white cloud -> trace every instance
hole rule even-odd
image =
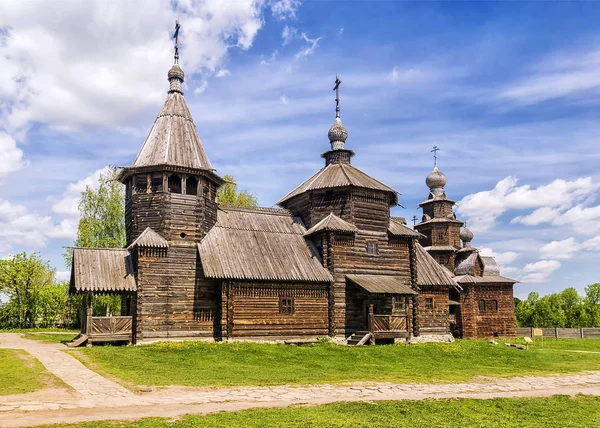
[[[272,65],[277,57],[279,53],[279,52],[277,49],[273,51],[273,52],[269,58],[268,60],[262,58],[260,64],[263,65]]]
[[[122,2],[91,1],[84,2],[68,1],[60,2],[7,0],[0,3],[0,44],[1,111],[0,122],[11,135],[26,128],[33,122],[42,122],[66,129],[92,125],[126,125],[146,108],[160,104],[167,89],[165,75],[172,60],[172,28],[177,17],[182,20],[180,61],[188,76],[203,69],[210,71],[218,69],[231,47],[249,48],[263,23],[262,14],[264,2],[241,0],[233,2],[186,0],[175,3],[156,0],[141,0]],[[287,10],[282,4],[279,10]]]
[[[344,30],[343,26],[342,28],[340,28],[338,32],[338,36],[341,36],[343,34]]]
[[[480,192],[466,196],[458,203],[458,212],[469,219],[470,225],[474,230],[484,231],[489,229],[494,225],[497,218],[504,213],[510,210],[541,208],[540,216],[547,220],[552,209],[568,210],[577,202],[588,199],[593,192],[600,187],[589,177],[569,181],[558,179],[549,184],[532,189],[530,185],[517,186],[518,179],[510,176],[498,182],[494,189]],[[523,217],[516,217],[513,222],[523,222]]]
[[[78,206],[81,196],[81,194],[88,186],[95,191],[99,185],[99,179],[100,175],[105,174],[109,171],[109,167],[107,166],[97,170],[88,176],[74,183],[70,183],[67,187],[67,189],[60,198],[53,203],[52,210],[54,213],[66,216],[79,218],[79,213]]]
[[[555,271],[561,267],[561,262],[554,260],[540,260],[540,261],[533,263],[528,264],[521,270],[524,274],[520,279],[521,282],[526,283],[540,283],[548,281],[554,271]]]
[[[0,251],[4,252],[9,250],[14,245],[19,245],[28,248],[38,249],[44,247],[49,237],[57,231],[49,216],[42,216],[36,213],[30,213],[25,206],[12,204],[8,201],[0,199]]]
[[[394,83],[405,82],[411,82],[419,79],[425,77],[421,71],[412,68],[405,70],[401,70],[395,65],[390,73],[387,77],[388,80]]]
[[[280,97],[281,102],[285,105],[288,105],[289,104],[289,100],[287,98],[285,94]]]
[[[216,73],[216,77],[219,78],[225,77],[230,75],[231,73],[229,70],[225,69],[221,69]]]
[[[482,248],[479,253],[483,256],[489,256],[494,257],[499,266],[502,266],[510,264],[518,258],[520,254],[516,252],[511,251],[498,253],[489,248]]]
[[[307,33],[302,33],[300,36],[301,39],[305,41],[308,45],[308,46],[299,51],[296,55],[296,59],[307,56],[312,55],[314,52],[318,47],[319,41],[323,38],[321,37],[315,39],[311,39],[305,34]]]
[[[55,281],[58,282],[69,281],[70,279],[71,272],[69,271],[56,271],[55,276]]]
[[[286,25],[283,30],[282,33],[282,38],[283,40],[282,45],[284,46],[288,44],[293,40],[298,37],[298,31],[296,28],[289,26]]]
[[[553,241],[543,246],[540,250],[540,255],[542,258],[563,259],[570,259],[579,252],[590,251],[596,251],[600,250],[600,235],[579,243],[572,237],[559,241]]]
[[[273,16],[280,20],[283,20],[289,18],[294,18],[297,10],[302,4],[299,0],[280,0],[274,1],[271,5],[271,9]]]
[[[205,80],[203,80],[200,85],[196,88],[195,87],[194,94],[197,95],[202,94],[206,90],[208,86],[208,82]]]
[[[0,180],[11,173],[20,169],[24,166],[23,157],[23,152],[16,146],[16,141],[9,135],[0,131]]]
[[[576,233],[584,235],[592,235],[600,233],[600,206],[585,207],[584,204],[579,204],[566,210],[564,207],[554,208],[545,207],[537,210],[526,216],[519,216],[513,219],[510,223],[519,223],[531,226],[535,226],[546,223],[558,226],[570,225]]]

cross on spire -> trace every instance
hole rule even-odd
[[[464,223],[464,228],[467,228],[467,220],[465,220]]]
[[[173,38],[175,39],[175,43],[174,52],[175,50],[174,59],[174,64],[178,64],[179,57],[178,48],[178,37],[181,26],[178,20],[176,20],[175,31]]]
[[[414,215],[412,219],[413,223],[413,227],[415,226],[418,219],[416,215]]]
[[[438,145],[434,145],[432,150],[430,151],[434,153],[434,167],[437,167],[437,151],[441,150],[436,146]]]
[[[335,85],[333,89],[336,93],[336,118],[340,118],[340,110],[339,87],[341,83],[341,79],[336,75]]]

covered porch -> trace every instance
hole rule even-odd
[[[72,347],[101,342],[123,342],[132,343],[134,339],[134,323],[135,299],[137,288],[130,252],[125,249],[103,249],[73,248],[73,254],[70,287],[70,293],[82,295],[81,320],[80,334],[67,345]],[[94,297],[99,295],[118,295],[121,299],[121,316],[93,316],[93,303]]]
[[[395,339],[405,339],[411,336],[412,324],[412,316],[413,298],[417,296],[416,292],[407,285],[404,278],[394,276],[378,275],[346,275],[347,281],[356,287],[362,296],[363,330],[357,330],[354,336],[360,336],[362,332],[370,334],[369,343],[393,343]]]

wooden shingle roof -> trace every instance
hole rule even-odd
[[[412,290],[409,284],[406,284],[404,279],[400,277],[385,275],[346,275],[346,278],[363,289],[370,293],[377,294],[391,294],[414,295],[418,293]]]
[[[475,276],[467,274],[465,275],[461,275],[454,277],[455,281],[459,284],[514,284],[520,281],[498,275],[488,276]]]
[[[452,277],[452,273],[447,269],[436,262],[436,260],[419,244],[417,242],[415,246],[417,263],[417,286],[457,286],[457,284]]]
[[[423,236],[422,234],[412,229],[401,223],[401,221],[394,217],[391,217],[389,224],[388,231],[391,235],[396,236],[419,238]]]
[[[351,233],[357,232],[358,228],[354,225],[344,220],[332,213],[327,216],[308,230],[305,234],[305,236],[309,236],[316,233],[325,231],[329,231]]]
[[[168,165],[208,170],[213,170],[197,132],[193,119],[185,101],[183,93],[175,91],[169,93],[166,100],[132,166],[137,168],[158,165]]]
[[[133,264],[129,251],[125,249],[74,248],[73,253],[70,289],[72,293],[81,293],[85,292],[102,293],[135,292],[137,288],[133,268]]]
[[[136,246],[140,247],[157,248],[168,248],[168,241],[148,226],[129,246],[130,249]]]
[[[296,196],[308,191],[313,190],[335,188],[352,187],[377,190],[388,192],[394,205],[398,203],[398,192],[392,188],[371,177],[358,169],[349,164],[335,163],[331,163],[319,171],[287,195],[277,202],[277,205],[284,206],[286,201]]]
[[[209,278],[270,281],[331,282],[333,279],[328,270],[324,268],[315,248],[303,235],[306,230],[300,219],[292,216],[286,210],[268,209],[245,209],[221,208],[218,212],[217,223],[198,245],[199,252],[204,274]]]

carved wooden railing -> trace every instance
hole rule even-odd
[[[403,331],[408,331],[408,322],[407,315],[377,315],[373,313],[373,305],[370,305],[369,310],[369,331],[372,332]]]
[[[91,316],[91,310],[88,310],[84,330],[88,337],[92,339],[121,340],[132,341],[133,325],[133,316]]]

